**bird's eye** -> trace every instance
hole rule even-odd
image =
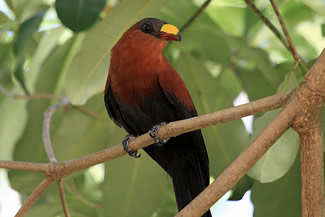
[[[144,33],[150,33],[154,30],[153,29],[152,25],[148,23],[144,23],[141,28]]]

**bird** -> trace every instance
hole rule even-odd
[[[209,185],[209,160],[204,140],[200,130],[190,132],[165,140],[158,140],[157,133],[161,125],[172,122],[197,116],[197,112],[189,92],[182,79],[164,55],[163,50],[169,41],[181,41],[181,35],[179,29],[175,26],[159,19],[153,18],[146,18],[137,22],[126,31],[112,48],[109,69],[104,94],[104,101],[108,114],[117,126],[124,128],[129,135],[122,143],[124,148],[131,156],[139,157],[138,153],[128,148],[128,141],[133,137],[149,132],[151,136],[155,138],[155,143],[144,148],[145,152],[164,169],[171,178],[173,184],[178,210],[182,209]],[[209,209],[202,217],[212,217]]]

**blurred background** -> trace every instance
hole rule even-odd
[[[55,113],[51,125],[51,140],[58,161],[69,160],[121,143],[126,133],[114,125],[107,115],[103,100],[103,92],[109,65],[110,50],[127,28],[144,17],[157,17],[181,28],[205,1],[201,0],[122,0],[0,0],[0,85],[10,92],[22,95],[44,93],[68,97],[72,105]],[[291,54],[275,35],[246,5],[243,0],[212,0],[205,10],[182,33],[182,43],[171,42],[163,52],[184,80],[196,105],[199,114],[209,113],[292,89],[298,84],[325,46],[325,2],[321,0],[280,0],[276,1],[297,51],[302,56],[304,68],[296,65]],[[101,216],[126,217],[171,217],[177,212],[171,181],[165,172],[141,150],[142,156],[139,160],[125,156],[105,164],[98,165],[64,178],[64,186],[71,216],[78,217]],[[289,129],[233,189],[226,194],[212,209],[213,216],[269,217],[279,216],[294,217],[301,216],[299,140],[295,132]],[[12,160],[34,162],[48,162],[44,149],[42,134],[44,110],[57,101],[51,100],[17,100],[0,93],[0,160]],[[202,130],[209,154],[212,181],[235,159],[279,111],[278,110],[207,128]],[[20,206],[44,177],[37,173],[0,169],[0,217],[14,216]],[[57,188],[55,184],[48,189],[25,215],[47,217],[64,216],[60,203]],[[253,3],[281,33],[281,28],[269,1],[257,0]]]

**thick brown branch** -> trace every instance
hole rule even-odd
[[[292,121],[294,120],[295,114],[292,110],[292,106],[286,106],[277,116],[259,135],[248,147],[244,152],[240,154],[238,158],[210,185],[198,196],[189,204],[175,216],[177,217],[196,217],[201,216],[216,202],[240,180],[248,171],[264,154],[276,141],[291,125]]]
[[[15,217],[22,217],[29,209],[33,204],[41,195],[52,183],[54,180],[54,179],[47,177],[36,187],[36,188],[23,204],[22,206],[16,214]]]
[[[323,105],[325,100],[325,82],[325,53],[324,51],[312,68],[305,77],[305,80],[299,86],[296,93],[293,96],[293,100],[296,100],[297,104],[296,110],[299,115],[295,120],[293,128],[299,133],[301,146],[300,152],[301,158],[301,170],[302,186],[301,190],[302,202],[302,217],[317,216],[323,216],[324,212],[323,208],[324,192],[324,178],[323,139],[321,118]]]

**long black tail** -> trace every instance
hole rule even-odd
[[[189,170],[184,173],[184,169],[183,171],[179,171],[178,175],[175,175],[175,177],[172,177],[176,199],[177,204],[179,211],[183,208],[189,203],[200,193],[206,188],[209,183],[208,183],[206,179],[206,175],[202,170],[202,166],[199,162],[192,159],[194,164],[190,165],[192,166],[190,170]],[[212,216],[210,211],[209,210],[201,217],[210,217]]]

